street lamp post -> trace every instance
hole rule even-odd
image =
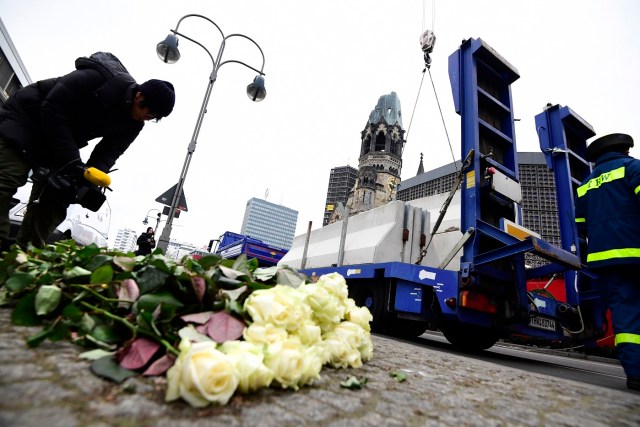
[[[212,60],[213,67],[200,111],[198,116],[193,134],[170,207],[168,216],[157,246],[165,252],[169,244],[172,226],[188,170],[197,142],[198,137],[210,97],[213,85],[216,81],[219,68],[226,63],[238,63],[258,73],[251,84],[247,85],[247,95],[253,101],[258,102],[264,99],[266,95],[263,73],[265,61],[263,52],[259,45],[251,38],[242,34],[233,34],[226,36],[217,24],[205,16],[197,14],[188,14],[179,19],[175,29],[161,42],[157,46],[156,50],[159,57],[165,63],[176,63],[180,58],[180,53],[178,49],[178,35],[196,44],[204,49]],[[177,31],[183,20],[190,17],[196,17],[204,19],[214,25],[223,37],[215,60],[205,45]],[[235,60],[221,61],[227,40],[232,37],[242,37],[252,42],[260,51],[262,58],[262,66],[259,70],[241,61]]]
[[[156,227],[154,228],[154,232],[156,232],[159,226],[161,219],[162,213],[157,209],[150,209],[147,213],[142,223],[145,225],[149,224],[148,223],[149,214],[153,211],[157,211],[158,212],[157,214]]]

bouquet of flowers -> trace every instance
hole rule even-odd
[[[26,252],[15,246],[0,259],[0,306],[13,306],[11,319],[14,324],[29,326],[42,325],[42,330],[26,340],[33,347],[48,339],[53,341],[67,339],[89,349],[80,356],[92,360],[91,369],[94,374],[118,382],[135,375],[167,375],[166,401],[182,399],[195,407],[203,407],[212,403],[225,405],[235,393],[250,393],[265,387],[276,387],[296,390],[318,379],[323,366],[357,368],[373,356],[369,325],[372,317],[367,307],[359,307],[350,299],[344,278],[336,273],[323,276],[314,281],[297,271],[284,267],[259,268],[256,260],[248,260],[244,255],[233,261],[209,254],[197,260],[186,256],[180,263],[167,258],[158,250],[147,256],[120,253],[94,246],[76,247],[74,241],[64,241],[41,249],[31,248]]]

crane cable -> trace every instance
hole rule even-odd
[[[453,163],[457,173],[458,172],[458,168],[448,131],[435,85],[430,69],[430,62],[425,62],[425,66],[422,71],[422,75],[413,108],[408,128],[407,129],[405,141],[409,139],[408,138],[415,113],[423,85],[425,72],[428,70],[434,94],[445,133],[452,157]],[[433,32],[435,25],[435,0],[432,0],[432,9],[431,13],[432,19],[432,23],[431,27]],[[425,10],[425,4],[426,0],[423,0],[423,14],[422,29],[424,34]]]

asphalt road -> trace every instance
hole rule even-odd
[[[626,378],[622,368],[617,360],[583,355],[578,353],[569,353],[561,351],[544,349],[520,345],[500,343],[485,351],[470,353],[461,352],[453,348],[443,336],[437,333],[426,333],[420,337],[410,341],[413,344],[453,354],[517,369],[532,373],[536,373],[598,386],[620,391],[634,393],[626,388]]]

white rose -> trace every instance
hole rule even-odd
[[[358,325],[363,328],[367,332],[371,332],[370,323],[373,319],[372,315],[367,307],[363,306],[364,307],[356,307],[350,310],[348,310],[345,316],[345,319]]]
[[[264,360],[263,346],[244,341],[227,341],[221,345],[220,350],[227,355],[239,374],[238,390],[242,393],[250,393],[259,389],[269,386],[273,378],[273,371],[265,366],[263,362]]]
[[[265,365],[273,371],[274,375],[274,380],[283,388],[292,388],[296,391],[299,387],[299,383],[303,375],[305,368],[306,347],[296,338],[289,338],[289,339],[268,345],[265,354]]]
[[[351,346],[346,338],[342,336],[334,330],[323,335],[323,345],[326,352],[326,360],[333,368],[358,368],[362,366],[362,359],[359,350]]]
[[[269,344],[285,340],[288,338],[288,334],[285,329],[269,324],[264,325],[255,323],[253,323],[243,330],[243,336],[246,341],[258,344]]]
[[[338,298],[341,304],[346,304],[348,297],[348,288],[345,280],[343,276],[338,273],[329,273],[331,274],[322,275],[315,284],[327,290],[331,294]]]
[[[254,291],[245,301],[244,308],[252,319],[254,323],[263,324],[272,324],[290,331],[296,330],[311,314],[310,308],[303,301],[305,294],[298,290],[284,285],[277,285],[272,288]]]
[[[320,378],[320,373],[325,362],[324,356],[324,352],[320,346],[314,346],[310,347],[306,347],[305,354],[303,361],[303,366],[302,371],[298,385],[300,386],[307,385],[311,385],[313,381]]]
[[[297,337],[303,345],[307,346],[311,346],[320,343],[322,338],[321,334],[322,334],[321,328],[315,323],[311,320],[306,320],[295,332],[290,335]]]
[[[188,402],[192,407],[203,407],[211,403],[216,403],[222,405],[226,404],[234,393],[238,384],[238,373],[228,357],[217,349],[215,342],[200,342],[192,344],[187,340],[182,340],[180,344],[180,355],[173,365],[167,372],[168,387],[165,397],[165,401],[172,401],[181,398]]]
[[[345,312],[345,306],[339,298],[332,294],[325,288],[316,284],[311,284],[299,288],[306,294],[305,301],[309,306],[313,312],[313,320],[319,325],[323,332],[333,329],[343,319]]]

